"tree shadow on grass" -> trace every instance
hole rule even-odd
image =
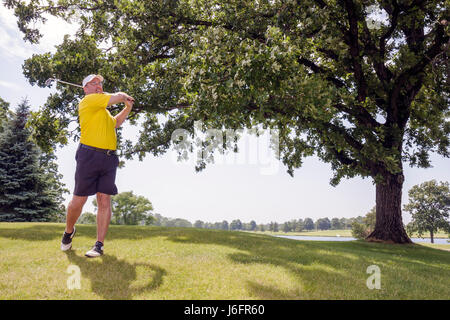
[[[181,236],[174,233],[168,236],[168,240],[179,243],[223,245],[240,251],[228,254],[229,260],[242,265],[269,265],[286,270],[295,281],[290,289],[268,284],[262,279],[248,278],[247,288],[252,294],[262,299],[396,299],[405,296],[409,299],[430,299],[427,292],[434,292],[435,296],[431,299],[436,299],[436,293],[443,298],[450,296],[448,284],[442,282],[443,273],[450,273],[444,266],[450,264],[450,256],[447,252],[426,248],[416,245],[394,245],[371,243],[362,241],[342,242],[302,241],[278,238],[277,240],[262,235],[238,232],[223,233],[212,230],[186,230]],[[367,274],[367,268],[372,265],[380,266],[384,286],[379,290],[370,290],[367,286],[367,280],[371,274]],[[416,276],[412,283],[409,276],[416,271],[422,273],[425,267],[431,278],[423,279]]]
[[[62,223],[4,223],[0,225],[0,238],[7,238],[15,240],[38,241],[43,241],[60,240],[63,234],[66,225]],[[107,240],[119,239],[136,240],[153,237],[162,236],[167,236],[179,233],[176,230],[180,228],[167,228],[161,227],[139,226],[115,225],[110,225],[108,231]],[[76,237],[83,236],[96,238],[96,225],[76,224],[77,233]]]
[[[48,241],[56,239],[60,240],[64,231],[65,226],[62,223],[61,226],[50,224],[41,223],[37,224],[31,223],[5,223],[0,226],[0,238],[8,238],[14,240],[39,241]]]
[[[110,255],[104,255],[94,259],[83,256],[79,256],[75,250],[70,250],[65,252],[70,262],[80,268],[82,278],[89,278],[92,292],[104,299],[113,300],[128,300],[137,295],[145,294],[154,290],[161,286],[163,282],[163,278],[166,274],[165,270],[154,264],[144,263],[130,263]],[[143,268],[145,280],[144,284],[134,285],[133,282],[138,279],[138,275],[137,268]]]
[[[411,299],[430,299],[426,292],[438,292],[443,299],[450,296],[448,284],[441,280],[449,271],[441,266],[450,265],[450,256],[448,252],[417,245],[394,245],[371,243],[361,241],[337,242],[302,241],[269,237],[265,235],[249,233],[187,228],[138,227],[134,226],[111,226],[107,236],[108,240],[115,239],[139,240],[158,237],[177,243],[193,245],[210,245],[227,247],[238,251],[227,254],[231,262],[241,265],[254,265],[259,264],[284,268],[296,283],[287,291],[279,287],[257,279],[249,279],[246,284],[249,292],[253,295],[263,299],[281,297],[285,299],[347,299],[396,299],[395,291]],[[157,277],[143,289],[135,289],[130,283],[136,279],[136,269],[139,265],[132,265],[112,257],[104,256],[101,264],[95,264],[83,257],[72,255],[73,262],[80,266],[83,274],[91,279],[93,291],[107,299],[128,299],[135,294],[158,287],[165,271],[155,266],[149,265]],[[53,225],[37,224],[17,229],[0,229],[0,237],[33,241],[40,240],[54,240],[59,241],[65,225]],[[383,282],[381,290],[369,290],[365,283],[369,275],[366,270],[369,265],[377,265],[381,268]],[[96,225],[78,225],[76,234],[96,238]],[[428,277],[414,277],[415,284],[407,277],[402,280],[402,275],[409,275],[415,272],[424,273],[424,268]],[[101,271],[109,266],[109,276],[103,275]],[[103,284],[116,278],[116,284]],[[363,293],[355,296],[354,292]],[[117,287],[124,288],[121,292]]]

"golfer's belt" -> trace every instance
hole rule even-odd
[[[86,145],[80,143],[80,147],[83,148],[92,150],[104,153],[108,155],[116,155],[116,150],[104,149],[90,146]]]

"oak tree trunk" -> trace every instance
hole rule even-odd
[[[376,222],[374,231],[366,238],[367,241],[406,244],[407,243],[412,243],[405,230],[403,224],[402,219],[401,202],[404,177],[402,173],[396,174],[386,173],[384,182],[377,182],[376,187]]]

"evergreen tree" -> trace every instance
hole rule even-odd
[[[17,111],[10,121],[6,122],[0,135],[0,221],[50,221],[58,211],[59,205],[54,192],[49,186],[48,177],[44,172],[39,163],[40,151],[30,139],[31,133],[26,127],[29,111],[29,105],[25,99],[18,107]]]
[[[64,200],[63,194],[65,193],[70,194],[70,191],[66,188],[64,183],[61,180],[63,176],[59,173],[58,168],[56,161],[56,156],[51,148],[50,150],[40,153],[39,160],[39,165],[42,171],[43,171],[44,179],[47,183],[47,188],[49,193],[56,203],[58,203],[58,209],[53,216],[51,220],[53,222],[65,222],[66,218],[65,213],[66,210],[63,204]]]

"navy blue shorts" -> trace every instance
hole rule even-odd
[[[108,155],[105,153],[94,150],[83,148],[79,146],[77,150],[75,158],[77,163],[75,175],[75,182],[74,195],[81,196],[87,196],[94,195],[98,192],[111,195],[117,194],[118,192],[115,182],[116,173],[119,162],[118,156],[114,154]]]

